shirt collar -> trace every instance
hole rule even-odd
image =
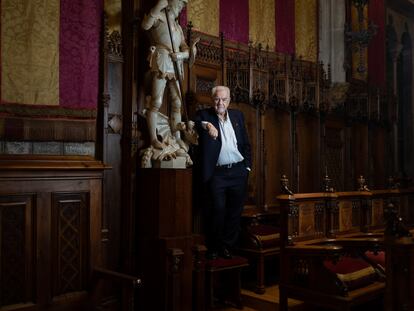
[[[228,110],[226,110],[224,117],[223,122],[225,122],[229,120]],[[217,113],[217,116],[219,120],[220,122],[221,120],[221,119],[219,115]]]

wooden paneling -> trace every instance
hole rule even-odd
[[[386,133],[386,129],[382,127],[373,126],[375,127],[370,128],[370,148],[371,146],[369,164],[370,162],[370,176],[371,184],[374,189],[383,189],[387,186],[386,181],[386,174],[389,163],[384,163],[386,152],[386,145],[385,141]],[[387,148],[391,148],[391,146],[387,146]]]
[[[323,160],[324,166],[322,170],[323,175],[327,174],[332,180],[331,186],[337,191],[341,191],[345,190],[345,180],[344,175],[346,164],[346,149],[345,134],[343,122],[336,120],[329,120],[325,123],[324,140],[324,149]]]
[[[264,204],[267,209],[277,205],[276,195],[280,194],[280,178],[282,174],[291,175],[290,167],[291,155],[291,151],[289,147],[290,135],[289,136],[290,124],[290,114],[286,111],[275,108],[270,108],[264,116],[265,123],[264,128],[264,185]]]
[[[259,186],[260,178],[262,177],[261,172],[261,167],[260,156],[262,145],[261,146],[260,126],[260,122],[258,112],[258,110],[251,106],[246,104],[232,103],[231,107],[241,110],[244,114],[246,126],[249,137],[252,153],[252,169],[249,176],[248,187],[248,195],[246,203],[247,208],[258,207],[260,203],[260,193]]]
[[[368,176],[368,150],[369,146],[368,141],[368,126],[365,124],[355,124],[352,128],[352,140],[351,153],[354,175],[357,179],[359,175]],[[355,184],[357,182],[354,180]]]
[[[88,264],[88,253],[90,245],[89,240],[89,213],[90,211],[88,193],[52,193],[52,262],[53,266],[52,271],[53,286],[52,288],[53,296],[57,296],[72,292],[76,292],[86,290],[86,282],[90,268]]]
[[[7,310],[22,310],[31,306],[36,310],[80,310],[80,306],[86,303],[86,293],[90,279],[91,267],[102,265],[101,229],[102,180],[104,165],[89,157],[7,156],[0,158],[0,220],[1,282],[0,307],[7,307]]]
[[[12,195],[0,196],[0,255],[1,259],[0,300],[0,306],[10,305],[20,303],[34,303],[36,286],[34,273],[35,265],[34,240],[35,219],[36,211],[35,196],[30,194]]]
[[[298,158],[296,171],[298,183],[298,188],[295,192],[316,192],[321,190],[320,165],[320,145],[319,122],[319,118],[304,114],[298,116],[297,125],[297,140],[298,144],[297,153]]]

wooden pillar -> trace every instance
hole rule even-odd
[[[414,302],[412,298],[414,294],[414,241],[412,237],[402,237],[398,238],[394,237],[390,237],[385,240],[386,250],[386,285],[385,310],[391,311],[404,310],[414,310]]]
[[[137,198],[136,223],[138,275],[142,277],[143,285],[141,295],[138,300],[138,304],[142,310],[169,310],[184,311],[192,309],[193,242],[192,229],[192,171],[188,169],[181,170],[177,169],[138,169],[137,174]]]

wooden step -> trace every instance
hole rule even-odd
[[[266,292],[263,294],[258,294],[250,290],[242,289],[242,302],[244,306],[249,308],[253,308],[253,310],[268,311],[279,311],[279,289],[278,285],[274,285],[266,288]],[[300,301],[292,299],[288,299],[289,310],[294,311],[305,311],[304,303]],[[251,310],[249,309],[242,309],[245,310]]]

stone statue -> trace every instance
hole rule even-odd
[[[187,130],[185,136],[189,138],[190,133],[197,134],[190,125],[186,125],[181,122],[182,94],[181,84],[184,78],[183,61],[188,60],[193,63],[196,52],[195,45],[199,40],[195,40],[191,49],[187,46],[182,29],[177,20],[179,14],[189,0],[160,0],[144,18],[141,27],[148,32],[151,46],[148,58],[150,68],[151,90],[150,95],[147,99],[147,107],[144,111],[148,127],[150,143],[150,147],[143,151],[144,156],[142,166],[147,167],[152,167],[149,161],[154,160],[159,161],[175,159],[179,157],[186,157],[185,167],[193,163],[187,153],[189,148],[187,142],[182,139],[180,131]],[[169,91],[169,103],[171,107],[171,119],[158,112],[163,102],[165,88]]]

